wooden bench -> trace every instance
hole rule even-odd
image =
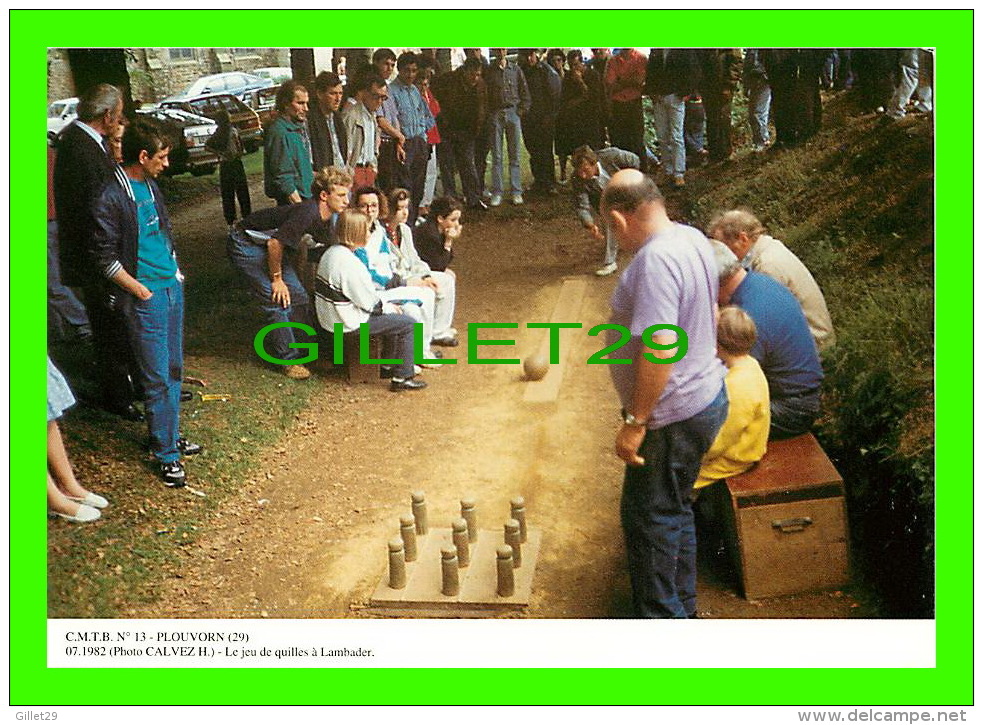
[[[381,364],[363,364],[359,362],[360,347],[359,332],[344,334],[344,366],[349,384],[358,383],[377,382],[381,375]],[[379,359],[381,354],[381,338],[377,336],[369,336],[369,359]]]
[[[745,597],[750,600],[842,586],[848,579],[848,541],[843,480],[812,434],[806,434],[782,441],[769,441],[766,457],[748,472],[726,480],[725,486],[714,486],[717,496],[725,498],[716,509],[724,511],[725,538],[739,572]]]

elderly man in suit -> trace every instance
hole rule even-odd
[[[139,397],[134,389],[132,375],[136,370],[123,321],[115,305],[115,298],[102,273],[95,265],[93,236],[95,227],[93,208],[103,187],[113,181],[117,164],[110,152],[107,138],[116,133],[123,122],[123,97],[119,89],[109,84],[98,84],[82,95],[78,107],[78,118],[59,135],[53,178],[53,187],[56,211],[59,222],[59,249],[61,278],[65,285],[82,287],[84,304],[90,321],[99,374],[103,405],[109,410],[129,420],[142,420],[143,416],[131,403]]]

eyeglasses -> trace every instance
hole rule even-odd
[[[370,210],[375,209],[375,210],[379,209],[379,203],[363,203],[358,205],[359,210]]]

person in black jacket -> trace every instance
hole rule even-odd
[[[441,137],[441,144],[439,162],[448,166],[454,165],[460,176],[463,195],[468,208],[487,209],[481,198],[481,182],[477,170],[478,148],[487,149],[485,126],[487,98],[480,60],[470,57],[457,70],[437,76],[432,83],[432,90],[441,107],[437,122]]]
[[[738,48],[708,48],[698,50],[702,75],[700,89],[706,113],[707,131],[707,143],[710,160],[718,162],[730,159],[733,153],[731,117],[732,98],[742,74],[743,60]]]
[[[314,170],[316,171],[329,166],[344,167],[347,156],[347,137],[340,113],[344,90],[342,82],[338,75],[332,72],[322,71],[314,80],[314,100],[309,109],[307,120]]]
[[[94,204],[103,186],[113,178],[117,164],[110,154],[105,139],[116,131],[123,121],[123,98],[118,88],[100,83],[82,95],[78,107],[78,119],[64,129],[59,137],[52,182],[56,212],[59,223],[59,263],[62,284],[82,288],[82,298],[91,326],[103,405],[109,410],[129,420],[143,420],[143,415],[132,404],[137,397],[132,378],[136,372],[136,364],[130,352],[124,324],[114,306],[110,288],[93,263]]]
[[[463,229],[461,222],[462,209],[460,201],[453,197],[444,196],[434,200],[431,206],[431,213],[426,222],[415,229],[414,234],[416,247],[421,259],[427,263],[431,270],[445,272],[453,260],[453,243],[460,235]]]
[[[555,123],[561,91],[561,79],[554,69],[541,59],[538,49],[527,48],[519,51],[519,65],[525,77],[531,99],[530,109],[523,118],[522,133],[524,144],[530,156],[530,168],[534,179],[532,190],[549,194],[556,194],[554,145]]]
[[[223,212],[226,223],[230,226],[236,219],[236,198],[238,197],[242,218],[251,214],[251,203],[247,179],[242,161],[244,148],[238,131],[232,123],[229,112],[223,108],[219,112],[216,118],[218,129],[206,142],[206,147],[218,155],[220,162],[219,166],[220,188]]]
[[[149,431],[151,451],[157,460],[164,483],[170,487],[184,487],[186,478],[181,456],[201,452],[201,447],[181,437],[179,431],[179,414],[183,361],[183,277],[179,270],[173,244],[169,217],[155,179],[168,167],[170,144],[162,128],[148,119],[138,119],[126,128],[122,142],[122,165],[104,188],[95,207],[95,259],[104,276],[122,290],[119,305],[127,326],[132,349],[138,363]]]

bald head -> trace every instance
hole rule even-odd
[[[671,224],[666,212],[662,195],[654,182],[638,170],[626,169],[618,172],[612,176],[602,195],[601,208],[609,227],[617,238],[620,247],[626,251],[635,252],[651,237]]]
[[[602,208],[609,210],[615,210],[625,213],[633,213],[644,204],[654,202],[662,203],[663,199],[662,195],[655,183],[648,177],[636,169],[625,169],[617,172],[612,176],[602,196]]]

